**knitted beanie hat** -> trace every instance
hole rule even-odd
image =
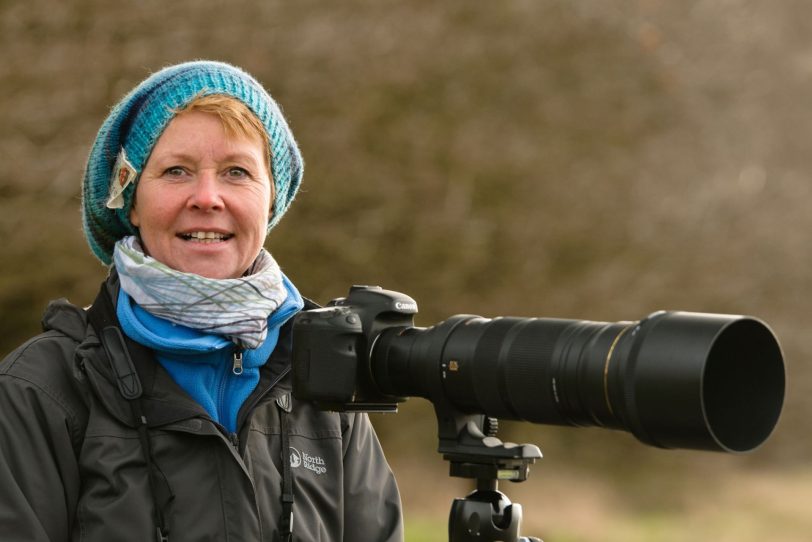
[[[137,232],[129,219],[136,183],[156,142],[177,111],[199,96],[215,94],[227,95],[244,103],[259,119],[268,134],[272,181],[274,185],[273,215],[268,226],[268,231],[281,219],[297,192],[303,173],[303,161],[295,140],[276,102],[254,78],[239,68],[221,62],[194,61],[164,68],[147,78],[115,105],[99,130],[89,155],[83,182],[83,226],[85,235],[92,252],[104,263],[110,265],[115,241]]]

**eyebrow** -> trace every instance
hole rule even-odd
[[[236,152],[225,155],[222,160],[226,162],[231,161],[239,161],[245,159],[250,161],[254,163],[260,163],[264,162],[262,156],[258,157],[255,157],[253,153],[244,153]],[[259,162],[254,159],[258,158]]]
[[[240,162],[246,160],[256,165],[264,164],[264,158],[261,156],[256,158],[253,153],[233,152],[218,158],[218,162]],[[173,161],[177,160],[190,162],[195,161],[195,157],[193,155],[182,152],[172,151],[154,156],[161,161]]]

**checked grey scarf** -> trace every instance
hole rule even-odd
[[[114,251],[114,263],[119,275],[122,289],[142,308],[153,315],[196,330],[226,336],[242,348],[254,349],[264,342],[267,334],[267,320],[271,313],[279,307],[288,295],[284,285],[280,268],[270,253],[262,249],[246,275],[236,279],[212,279],[175,270],[145,254],[136,236],[128,236],[117,242]]]

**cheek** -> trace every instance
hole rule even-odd
[[[128,216],[131,223],[134,227],[140,227],[141,217],[140,218],[139,208],[138,204],[141,199],[138,191],[136,187],[136,191],[132,194],[132,202],[129,214]]]
[[[254,228],[258,235],[262,236],[264,239],[267,229],[267,225],[270,220],[269,206],[257,206],[255,210],[251,214],[253,218],[252,221]]]
[[[153,207],[144,205],[145,202],[141,201],[140,210],[135,210],[131,215],[131,220],[133,224],[143,231],[146,230],[154,229],[155,225],[155,210]]]
[[[256,227],[265,231],[273,213],[273,190],[267,186],[255,189],[251,197],[251,201],[255,203],[247,213],[255,217],[256,221],[261,224]]]
[[[141,229],[159,229],[164,228],[171,224],[173,218],[179,214],[183,204],[183,194],[178,190],[148,182],[139,186],[130,216],[138,222]]]
[[[136,228],[140,227],[140,219],[137,211],[134,204],[130,211],[129,216],[130,223]]]

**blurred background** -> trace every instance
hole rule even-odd
[[[545,454],[525,483],[500,487],[525,509],[522,533],[554,541],[809,541],[812,497],[812,381],[810,328],[812,155],[807,149],[812,131],[812,6],[802,1],[708,0],[569,1],[507,0],[503,2],[348,0],[338,3],[314,2],[182,0],[141,2],[0,0],[0,237],[6,243],[0,259],[0,352],[7,352],[39,330],[40,313],[50,298],[65,297],[78,304],[89,304],[106,272],[87,249],[80,227],[80,180],[88,148],[109,107],[145,76],[167,64],[201,57],[236,63],[258,77],[282,105],[306,158],[305,181],[296,203],[266,244],[304,295],[323,303],[345,294],[350,284],[377,284],[409,294],[419,302],[418,325],[430,325],[455,313],[611,320],[638,319],[657,309],[753,314],[769,322],[783,344],[790,379],[785,409],[774,436],[753,453],[741,456],[649,449],[625,433],[511,423],[500,435],[506,440],[537,443]],[[409,542],[443,541],[451,499],[469,492],[470,483],[447,477],[447,466],[438,453],[434,413],[427,402],[413,398],[395,415],[372,416],[403,493]]]

